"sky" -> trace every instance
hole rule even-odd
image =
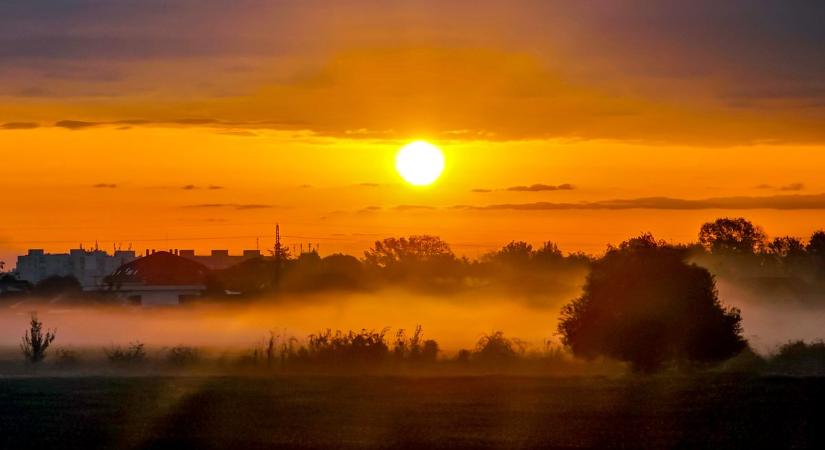
[[[391,0],[311,1],[200,0],[196,1],[10,0],[0,3],[0,185],[5,204],[0,219],[0,259],[10,263],[28,247],[60,252],[77,245],[138,249],[267,249],[272,245],[275,223],[280,223],[287,244],[320,244],[321,251],[359,254],[378,238],[414,234],[437,234],[452,244],[455,252],[473,257],[513,240],[556,241],[566,251],[602,252],[606,245],[649,230],[665,241],[694,241],[701,223],[722,216],[745,216],[763,226],[770,235],[806,236],[825,224],[825,27],[825,3],[811,0],[647,1],[395,1]],[[394,170],[394,157],[400,146],[424,139],[443,149],[447,168],[435,185],[410,187]]]

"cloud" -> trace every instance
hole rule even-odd
[[[432,210],[436,209],[435,207],[426,205],[417,205],[407,204],[398,205],[392,208],[395,210],[398,211],[404,211],[425,210]]]
[[[756,186],[757,189],[769,190],[790,191],[800,191],[805,189],[805,185],[800,182],[791,183],[784,185],[776,186],[769,184],[761,184]]]
[[[0,129],[9,130],[17,130],[34,129],[39,127],[39,124],[35,122],[8,122],[0,125]]]
[[[564,203],[546,202],[496,204],[481,206],[456,205],[455,209],[491,210],[550,211],[555,210],[617,210],[640,209],[667,210],[704,210],[709,209],[746,210],[763,209],[786,210],[825,210],[825,194],[814,195],[781,195],[756,197],[748,196],[718,197],[695,200],[665,197],[649,197],[630,199],[616,199],[573,203],[569,202]]]
[[[261,209],[274,208],[276,205],[254,204],[223,203],[207,203],[205,204],[201,204],[187,205],[183,206],[184,208],[205,209],[216,209],[223,208],[239,210],[246,210]]]
[[[102,123],[96,122],[83,121],[71,120],[62,120],[55,123],[54,126],[57,127],[64,128],[72,130],[79,130],[83,129],[97,126]]]
[[[207,189],[212,190],[219,190],[224,189],[224,187],[219,185],[208,185]]]
[[[502,191],[519,192],[540,192],[547,191],[570,190],[576,189],[573,185],[568,183],[556,185],[541,184],[521,185],[508,187],[500,190]],[[481,188],[471,189],[471,192],[478,193],[489,193],[494,191],[493,189]]]
[[[243,137],[255,137],[259,136],[255,133],[251,131],[241,130],[231,130],[227,131],[220,131],[219,134],[228,136]]]
[[[825,142],[825,48],[825,8],[817,1],[694,0],[690,1],[598,0],[579,2],[556,0],[386,2],[377,0],[280,2],[213,0],[206,2],[55,0],[46,9],[36,2],[12,0],[0,3],[0,94],[35,95],[49,101],[33,102],[22,97],[10,100],[14,106],[52,123],[57,110],[79,120],[57,122],[66,129],[79,130],[124,119],[124,112],[151,119],[140,124],[227,128],[222,134],[249,135],[256,129],[303,129],[330,136],[399,138],[424,133],[434,138],[489,139],[599,138],[724,145],[760,141]],[[93,91],[117,94],[93,102],[75,101]],[[197,111],[210,111],[211,119],[176,119]]]
[[[804,189],[805,185],[803,183],[795,182],[797,183],[792,183],[778,187],[782,191],[799,191]]]
[[[359,183],[355,186],[361,187],[376,188],[382,186],[378,183],[368,182],[362,182],[364,183]]]
[[[357,211],[358,214],[366,214],[375,212],[380,211],[383,209],[381,206],[377,206],[373,205],[372,206],[368,206],[362,209]]]
[[[534,184],[527,186],[515,186],[509,187],[505,189],[506,191],[525,192],[557,191],[558,190],[572,190],[575,188],[570,184],[566,183],[564,184],[556,185],[538,184]]]
[[[105,188],[110,189],[117,188],[117,184],[109,183],[98,183],[91,186],[94,188]]]
[[[189,184],[182,186],[183,191],[184,190],[193,190],[198,189],[197,185]]]

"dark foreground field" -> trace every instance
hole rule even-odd
[[[238,449],[297,448],[825,448],[823,420],[817,417],[825,411],[825,379],[707,377],[642,379],[471,377],[433,378],[365,377],[288,377],[284,378],[150,377],[17,378],[0,380],[0,447],[4,449],[45,448],[234,448]]]

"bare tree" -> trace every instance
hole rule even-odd
[[[46,355],[46,351],[50,345],[54,340],[57,333],[53,330],[48,331],[44,334],[42,329],[43,325],[38,319],[36,313],[31,313],[30,328],[22,338],[21,349],[27,361],[34,363],[38,363],[44,359]]]

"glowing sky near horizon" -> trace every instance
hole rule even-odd
[[[629,236],[650,230],[665,240],[692,241],[701,222],[723,215],[743,215],[764,226],[769,234],[804,236],[825,225],[825,127],[824,7],[815,2],[741,1],[664,1],[652,5],[638,1],[392,2],[365,0],[344,3],[237,1],[50,2],[50,9],[14,0],[0,4],[0,184],[5,204],[0,220],[0,260],[13,261],[13,256],[31,246],[59,252],[80,243],[143,248],[240,249],[269,246],[275,222],[281,222],[289,243],[320,242],[322,252],[343,251],[357,254],[378,238],[415,233],[441,234],[461,254],[475,255],[515,239],[558,241],[564,250],[596,252]],[[414,189],[397,179],[393,160],[401,145],[424,139],[443,149],[447,163],[439,181],[428,189]]]

